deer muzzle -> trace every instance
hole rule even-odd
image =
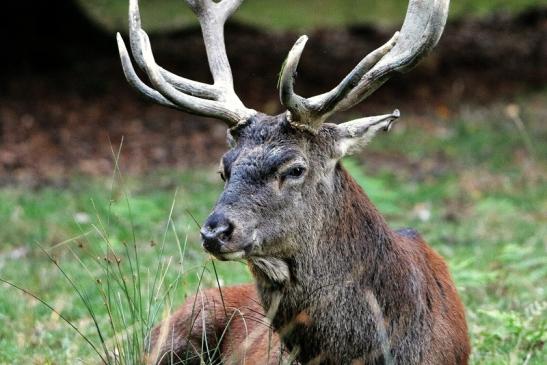
[[[234,224],[223,212],[215,212],[208,217],[200,232],[202,239],[203,246],[205,250],[216,257],[221,260],[235,260],[243,258],[248,254],[249,248],[236,241],[232,240],[232,238],[235,228]]]

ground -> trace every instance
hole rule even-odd
[[[72,322],[103,354],[98,328],[108,348],[118,347],[119,358],[133,364],[146,330],[199,286],[228,285],[252,280],[243,263],[213,261],[201,250],[197,227],[205,219],[222,187],[215,165],[223,150],[224,127],[211,121],[189,117],[140,102],[121,80],[119,67],[106,55],[72,69],[7,77],[8,88],[1,90],[0,117],[2,121],[0,153],[0,277],[34,294],[56,309],[54,313],[32,296],[4,283],[0,285],[0,364],[39,364],[96,363],[99,355],[62,318]],[[473,364],[547,364],[547,239],[547,124],[547,95],[545,70],[539,68],[545,58],[545,11],[520,17],[521,25],[513,19],[455,23],[438,55],[407,78],[398,78],[362,108],[342,117],[379,112],[399,106],[404,116],[389,134],[380,134],[364,153],[343,162],[394,228],[413,226],[446,258],[465,306],[473,345]],[[350,67],[364,47],[371,48],[390,32],[355,26],[346,31],[317,33],[298,83],[305,94],[322,91]],[[234,24],[235,52],[254,38],[257,49],[268,49],[271,66],[260,68],[263,58],[237,58],[236,81],[244,100],[263,110],[276,111],[275,75],[294,34],[267,34]],[[193,30],[159,39],[158,50],[174,65],[180,56],[170,48],[173,40],[196,44],[200,38]],[[208,78],[197,44],[193,57],[184,59],[174,69],[193,69],[193,78]],[[313,62],[322,55],[334,54],[323,63]],[[324,75],[332,71],[330,82],[312,75]],[[335,70],[321,68],[331,64],[344,65]]]

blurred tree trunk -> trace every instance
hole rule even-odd
[[[4,66],[0,72],[13,74],[13,71],[49,70],[67,67],[73,62],[104,52],[112,47],[114,41],[87,16],[75,0],[56,0],[52,1],[36,0],[4,1],[0,12],[0,28],[3,48],[0,63]]]

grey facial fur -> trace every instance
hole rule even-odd
[[[214,212],[223,215],[233,223],[234,229],[230,240],[226,244],[226,251],[233,252],[245,249],[246,257],[258,257],[263,264],[268,257],[283,258],[292,256],[299,248],[298,240],[294,240],[296,233],[306,229],[317,230],[311,225],[321,217],[313,217],[314,203],[318,203],[316,198],[317,186],[321,185],[326,194],[329,189],[329,176],[333,173],[337,153],[336,142],[337,131],[334,125],[325,126],[319,134],[315,134],[294,128],[283,115],[275,117],[259,116],[245,125],[231,131],[228,142],[233,146],[223,157],[220,166],[221,172],[225,180],[225,188],[216,205]],[[262,267],[279,268],[280,264],[276,262]],[[301,222],[307,222],[304,227]]]

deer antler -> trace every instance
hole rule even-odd
[[[195,81],[174,74],[162,68],[155,62],[148,36],[142,28],[137,0],[130,0],[129,13],[129,22],[131,50],[136,63],[148,76],[154,89],[141,81],[135,71],[121,35],[117,35],[118,45],[124,73],[130,85],[146,97],[160,104],[192,113],[224,120],[230,127],[250,119],[257,111],[245,107],[234,91],[232,74],[224,43],[224,23],[237,9],[244,0],[185,0],[198,18],[202,31],[210,69],[214,80],[213,85]],[[280,96],[282,104],[288,109],[288,118],[294,125],[315,131],[334,113],[348,109],[365,99],[392,76],[396,72],[405,72],[409,70],[436,45],[443,31],[448,12],[449,0],[410,0],[405,20],[400,32],[396,33],[388,42],[368,55],[333,89],[326,93],[308,98],[301,97],[294,92],[294,85],[297,67],[307,40],[306,36],[300,37],[290,51],[281,73],[280,82]]]
[[[218,2],[211,0],[186,0],[187,4],[197,16],[202,30],[209,65],[214,81],[213,85],[202,83],[178,76],[158,66],[154,59],[149,39],[146,32],[142,29],[138,4],[138,0],[130,0],[129,15],[130,44],[133,56],[137,64],[148,76],[154,89],[146,85],[136,74],[123,39],[118,32],[117,36],[118,46],[123,69],[128,83],[147,98],[160,104],[199,115],[211,117],[223,120],[230,126],[234,126],[249,119],[257,112],[245,107],[234,91],[232,74],[224,43],[224,24],[244,0],[225,0]]]
[[[294,84],[298,63],[307,40],[306,36],[300,37],[290,51],[281,73],[280,82],[280,98],[282,103],[288,110],[288,114],[292,123],[310,130],[317,130],[326,119],[336,112],[346,110],[364,100],[392,76],[396,72],[402,73],[408,71],[420,61],[437,43],[443,31],[448,12],[449,0],[410,0],[405,20],[401,30],[394,35],[386,44],[366,56],[335,88],[326,93],[309,98],[304,98],[294,93]]]

